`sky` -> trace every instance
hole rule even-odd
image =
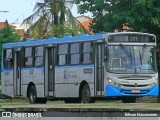
[[[40,1],[44,1],[42,0],[0,0],[0,11],[9,11],[5,13],[1,12],[0,13],[0,22],[4,22],[7,19],[9,23],[22,23],[22,21],[33,13],[33,9],[36,3],[36,2]],[[79,16],[81,15],[77,14],[77,8],[75,6],[72,9],[72,13],[74,17]]]

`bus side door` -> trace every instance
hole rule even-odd
[[[56,53],[55,48],[54,46],[50,47],[46,47],[45,52],[45,96],[54,96],[55,86],[55,65],[56,61],[55,58],[56,54],[54,53]]]
[[[95,43],[95,95],[98,96],[104,95],[104,68],[103,64],[104,52],[104,44],[102,43]]]
[[[15,48],[14,53],[14,94],[15,96],[19,96],[22,95],[22,84],[21,73],[21,69],[22,57],[21,59],[22,55],[22,48],[18,47],[19,48]]]

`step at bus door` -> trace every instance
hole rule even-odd
[[[55,47],[47,47],[45,53],[46,53],[45,56],[45,95],[50,96],[54,96],[55,86]]]
[[[21,72],[21,66],[22,60],[21,56],[22,58],[21,48],[15,48],[14,53],[14,92],[15,96],[19,96],[22,95],[22,87]]]
[[[104,44],[100,43],[96,43],[98,44],[95,44],[95,92],[96,96],[99,96],[104,95],[104,68],[103,64],[104,52]]]

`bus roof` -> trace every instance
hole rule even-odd
[[[40,45],[54,43],[63,43],[81,41],[85,41],[96,40],[105,38],[106,34],[102,33],[98,33],[100,34],[87,35],[89,34],[83,34],[79,36],[71,37],[73,36],[65,36],[62,38],[54,38],[56,37],[45,39],[30,40],[23,42],[19,42],[11,43],[3,44],[3,48],[10,48],[14,47],[29,46]]]
[[[140,34],[153,36],[155,35],[147,33],[135,32],[118,32],[116,33],[99,33],[91,35],[85,34],[83,34],[79,36],[73,36],[75,37],[69,36],[65,36],[62,38],[57,38],[53,37],[46,39],[44,39],[30,40],[23,42],[19,42],[11,43],[3,44],[3,48],[21,47],[22,46],[30,46],[41,45],[55,43],[65,43],[69,42],[88,41],[97,40],[106,38],[106,36],[110,34],[110,35],[123,34]]]

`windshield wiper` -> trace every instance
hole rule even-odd
[[[128,51],[124,45],[120,44],[119,45],[121,48],[121,50],[122,48],[126,55],[128,55],[131,59],[131,65],[132,63],[132,59],[131,48],[129,46],[130,52],[128,52]]]
[[[143,59],[146,47],[146,44],[144,44],[142,48],[142,53],[141,51],[142,55],[141,54],[142,58]]]
[[[140,51],[139,49],[139,51],[140,61],[142,67],[142,57]]]
[[[139,49],[139,51],[140,61],[142,67],[142,59],[143,59],[146,47],[146,44],[144,44],[142,48],[142,52],[141,53]]]

